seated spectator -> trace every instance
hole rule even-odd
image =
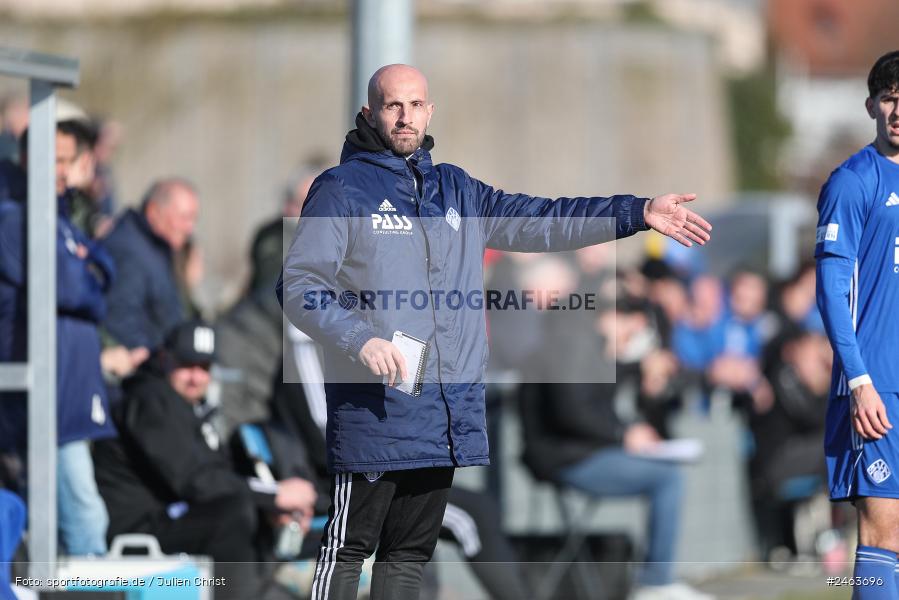
[[[673,570],[683,498],[683,476],[677,465],[640,456],[641,452],[662,439],[658,429],[641,418],[627,419],[619,415],[615,401],[620,387],[613,383],[549,383],[522,386],[522,421],[526,423],[525,460],[536,476],[600,497],[644,496],[649,502],[645,563],[639,575],[635,599],[702,599],[708,596],[674,579]],[[593,361],[599,367],[601,359],[623,358],[640,367],[632,370],[637,396],[663,394],[671,385],[678,368],[671,354],[655,344],[657,334],[648,328],[649,319],[644,305],[637,300],[620,299],[615,310],[604,312],[599,318],[598,330],[603,335],[594,337],[593,352],[582,346],[579,351],[565,358],[570,361]]]
[[[689,284],[689,301],[686,316],[679,329],[675,330],[672,340],[673,349],[683,367],[701,375],[713,361],[720,350],[724,337],[725,301],[722,283],[715,276],[704,274],[695,277]]]
[[[310,165],[297,172],[285,186],[282,213],[258,228],[251,245],[251,275],[248,287],[242,298],[216,322],[216,332],[219,340],[218,365],[232,370],[234,375],[222,385],[221,398],[220,423],[224,436],[241,423],[268,420],[271,413],[269,405],[274,374],[281,367],[282,345],[282,311],[273,290],[281,273],[283,256],[285,219],[298,217],[307,193],[320,169]]]
[[[760,404],[770,403],[771,391],[762,373],[760,361],[764,347],[777,334],[778,322],[768,310],[768,281],[761,273],[747,268],[740,268],[731,275],[728,306],[714,358],[705,373],[710,386],[729,390],[740,403],[750,402]]]
[[[638,577],[639,586],[634,599],[653,598],[665,599],[692,598],[700,599],[708,597],[674,580],[673,571],[683,497],[683,475],[673,464],[639,456],[640,451],[662,439],[656,429],[644,421],[625,423],[614,413],[615,384],[563,384],[528,385],[521,393],[537,396],[534,401],[523,401],[522,406],[530,406],[535,413],[522,418],[543,423],[540,437],[528,440],[526,450],[535,471],[543,473],[546,478],[596,497],[645,497],[649,502],[645,563]]]
[[[757,406],[750,412],[749,423],[756,446],[749,463],[750,485],[762,553],[766,558],[777,546],[787,546],[795,555],[796,547],[792,534],[793,508],[786,485],[793,479],[816,475],[822,490],[826,480],[825,462],[822,452],[826,410],[831,378],[832,351],[824,334],[793,328],[786,331],[769,345],[765,372],[773,390],[771,405]]]
[[[117,209],[118,203],[115,178],[112,166],[113,157],[122,140],[124,134],[122,125],[116,121],[108,119],[96,119],[93,123],[97,136],[93,154],[95,159],[95,176],[88,191],[90,197],[99,214],[93,225],[95,237],[102,238],[109,233],[114,223],[112,217]]]
[[[144,347],[155,350],[174,327],[188,318],[189,310],[182,301],[175,269],[174,256],[186,246],[194,230],[198,212],[197,194],[192,184],[181,178],[168,178],[154,183],[146,193],[139,211],[129,210],[119,220],[104,242],[114,260],[120,275],[108,293],[109,313],[104,323],[106,329],[113,339],[129,348]]]
[[[57,476],[59,529],[62,549],[70,555],[105,554],[107,514],[95,484],[89,442],[116,434],[108,417],[109,408],[101,367],[101,354],[98,325],[107,312],[103,293],[113,279],[112,261],[102,248],[89,240],[69,219],[70,198],[69,179],[71,168],[87,145],[82,125],[73,121],[60,121],[56,129],[56,191],[58,202],[56,242],[57,433],[58,437]],[[21,187],[22,197],[0,201],[0,362],[22,362],[27,360],[27,253],[25,245],[25,206],[26,190]],[[4,463],[24,465],[24,460],[9,460],[9,454],[24,457],[27,443],[27,409],[24,392],[0,395],[0,452],[8,456]],[[3,476],[22,487],[19,491],[24,494],[26,484],[23,472]],[[27,135],[23,134],[21,152],[22,168],[27,165]]]
[[[801,265],[794,275],[784,282],[780,287],[776,302],[775,308],[781,319],[783,327],[795,327],[824,334],[824,326],[822,318],[816,304],[816,278],[814,261],[807,261]]]
[[[124,398],[113,414],[121,438],[98,443],[94,449],[97,482],[110,513],[109,539],[121,533],[136,532],[154,534],[164,552],[211,555],[217,563],[232,563],[218,575],[228,574],[228,586],[216,590],[216,597],[250,598],[257,583],[255,562],[261,558],[254,545],[260,527],[257,510],[278,522],[297,516],[304,531],[308,531],[317,494],[310,482],[292,475],[271,484],[237,475],[225,446],[208,420],[209,409],[204,400],[210,380],[209,368],[214,358],[215,337],[212,328],[198,322],[189,322],[175,328],[159,351],[132,377],[123,382]]]
[[[96,132],[85,116],[81,117],[80,108],[75,120],[82,132],[84,148],[69,169],[70,203],[70,220],[91,239],[95,239],[94,226],[100,214],[88,192],[96,176],[96,165],[93,150],[96,140]]]
[[[691,322],[691,309],[688,289],[684,281],[674,269],[662,260],[647,260],[641,269],[647,280],[647,306],[635,313],[637,317],[648,321],[644,328],[655,332],[658,343],[647,349],[639,359],[639,374],[635,374],[639,385],[638,405],[643,415],[664,437],[667,433],[667,423],[671,410],[681,404],[681,396],[685,387],[694,379],[698,379],[692,371],[682,368],[678,354],[686,354],[684,346],[694,344],[694,348],[702,343]],[[624,368],[626,373],[629,365],[621,364],[623,355],[619,352],[619,372]]]
[[[193,320],[202,318],[202,311],[197,301],[197,296],[205,274],[205,260],[200,246],[196,242],[191,236],[185,243],[179,251],[174,254],[173,259],[175,278],[179,293],[179,298],[186,315],[186,320]]]

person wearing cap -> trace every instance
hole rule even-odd
[[[308,531],[317,495],[310,481],[294,476],[269,484],[237,475],[224,443],[209,420],[212,410],[204,400],[211,380],[209,370],[217,355],[214,329],[202,322],[192,321],[177,325],[150,359],[134,375],[123,382],[123,401],[113,409],[113,419],[119,431],[119,438],[94,445],[97,484],[110,512],[109,540],[121,533],[147,533],[155,536],[164,552],[209,555],[217,562],[230,562],[228,584],[215,592],[248,599],[256,583],[255,562],[259,560],[254,541],[260,526],[257,509],[275,517],[301,514],[301,526]]]

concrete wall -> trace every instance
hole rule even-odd
[[[723,90],[712,44],[707,38],[661,28],[627,29],[595,22],[501,23],[469,19],[429,19],[420,24],[416,38],[417,63],[431,78],[432,96],[438,107],[430,130],[436,138],[435,161],[458,163],[480,179],[509,190],[549,195],[632,193],[650,195],[671,191],[696,191],[707,209],[727,196],[732,188],[732,163]],[[238,294],[244,282],[246,248],[254,227],[275,213],[279,188],[290,169],[310,153],[323,153],[337,161],[345,130],[349,32],[344,18],[265,17],[242,19],[175,19],[86,23],[0,22],[2,44],[79,57],[83,71],[81,88],[66,95],[90,111],[122,121],[127,137],[116,162],[121,199],[133,205],[150,181],[165,174],[182,174],[197,182],[204,201],[198,238],[205,251],[207,274],[200,300],[207,309],[217,309]],[[0,79],[0,92],[13,84]],[[626,244],[618,256],[629,256]]]

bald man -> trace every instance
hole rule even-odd
[[[348,133],[339,166],[323,172],[311,188],[277,288],[286,315],[291,322],[323,346],[327,418],[328,467],[334,474],[328,525],[323,536],[313,590],[315,600],[356,598],[361,562],[376,550],[371,599],[417,600],[423,567],[435,548],[455,467],[488,464],[483,375],[487,356],[486,324],[483,306],[455,305],[453,293],[470,300],[483,290],[483,255],[486,248],[531,252],[569,250],[628,236],[651,227],[687,246],[708,241],[710,224],[682,205],[696,196],[669,194],[650,199],[631,196],[549,199],[497,191],[453,165],[431,163],[432,138],[425,133],[436,108],[429,98],[427,80],[421,72],[407,65],[389,65],[378,70],[369,81],[368,103],[356,117],[356,129]]]
[[[193,184],[183,178],[171,177],[153,183],[145,194],[139,210],[130,209],[124,213],[105,240],[105,244],[115,261],[119,275],[108,294],[109,310],[105,324],[107,331],[117,342],[130,348],[145,347],[155,351],[173,328],[188,318],[190,311],[182,300],[174,264],[174,256],[183,250],[193,233],[199,213],[199,199]]]

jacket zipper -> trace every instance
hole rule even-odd
[[[430,275],[431,256],[429,239],[424,226],[420,212],[423,199],[423,190],[419,189],[417,178],[413,167],[406,160],[406,165],[410,172],[413,184],[414,193],[417,198],[414,201],[417,215],[424,237],[427,263],[426,270],[429,292],[429,300],[432,312],[432,317],[435,327],[434,343],[437,356],[437,368],[438,384],[447,414],[447,433],[450,455],[454,463],[457,461],[454,454],[451,424],[451,411],[443,389],[441,370],[441,360],[439,346],[437,342],[437,330],[438,326],[434,304]],[[422,174],[422,188],[424,185],[424,178]]]

